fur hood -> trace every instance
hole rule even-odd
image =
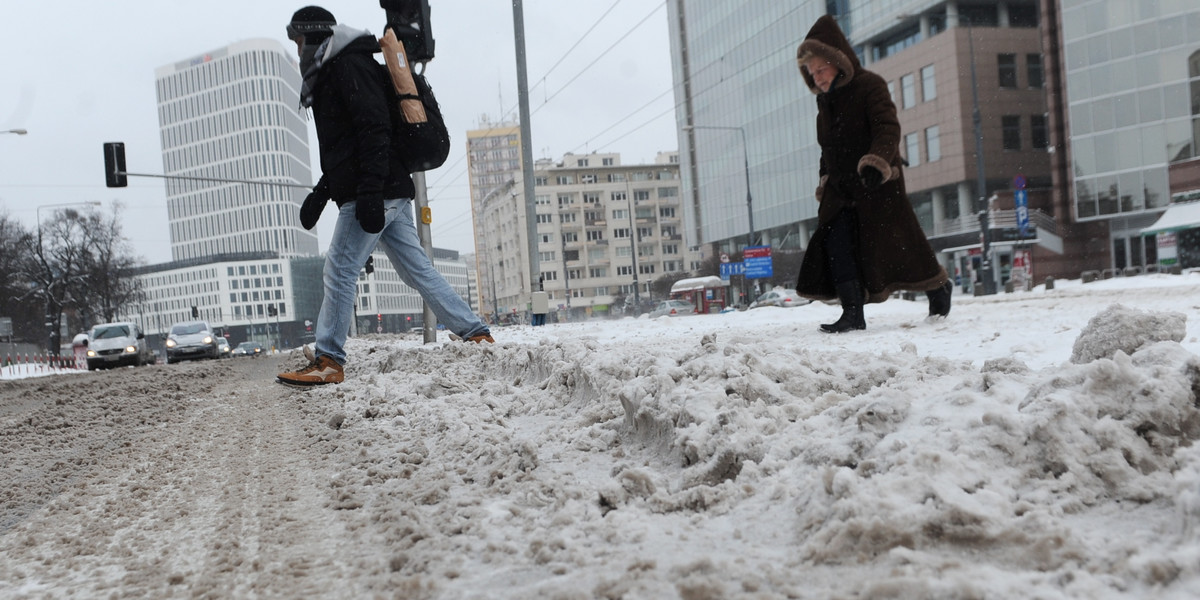
[[[821,90],[816,85],[805,64],[810,58],[817,57],[824,58],[838,68],[841,73],[834,83],[835,88],[844,86],[862,71],[861,64],[844,34],[833,17],[826,15],[818,19],[799,46],[797,52],[798,65],[805,82],[809,89],[815,94],[820,94]]]

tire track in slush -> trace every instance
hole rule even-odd
[[[242,390],[209,390],[187,400],[186,415],[171,424],[160,424],[108,455],[92,473],[0,540],[0,595],[38,598],[38,591],[70,589],[87,596],[113,593],[139,597],[364,597],[371,583],[368,574],[385,571],[367,551],[362,530],[345,521],[352,516],[330,508],[330,465],[313,438],[321,434],[303,423],[293,396],[265,378],[256,378],[247,391],[245,378],[238,378]],[[329,590],[330,582],[338,582],[338,590]]]

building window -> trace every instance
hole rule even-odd
[[[557,260],[556,256],[556,252],[551,251],[547,252],[539,252],[539,262],[554,262]]]
[[[600,199],[600,194],[595,192],[587,192],[583,194],[583,202],[592,204],[599,203]]]
[[[1013,115],[1006,115],[1002,117],[1002,131],[1003,149],[1008,150],[1021,150],[1020,121],[1019,116]]]
[[[629,213],[627,209],[613,209],[611,213],[614,220],[619,220],[617,219],[626,220],[629,218]]]
[[[926,152],[927,162],[932,162],[940,160],[941,156],[940,151],[940,131],[939,126],[933,126],[925,129]]]
[[[538,195],[535,197],[537,205],[551,205],[550,195]]]
[[[675,187],[659,187],[658,190],[658,198],[674,198],[679,196],[679,188]]]
[[[998,77],[999,87],[1004,88],[1017,88],[1017,63],[1015,54],[1000,54],[998,57]]]
[[[922,98],[924,102],[928,102],[936,98],[935,68],[933,64],[922,68],[920,72],[922,84]]]
[[[551,271],[549,272],[541,272],[541,278],[543,282],[548,281],[558,281],[558,271]]]
[[[582,279],[582,274],[581,269],[571,269],[567,271],[567,278],[570,280]]]
[[[607,269],[603,267],[593,267],[589,269],[589,277],[594,278],[603,278],[607,276]]]
[[[579,261],[579,250],[567,250],[563,252],[564,256],[564,261]]]
[[[556,177],[556,185],[569,185],[573,183],[573,177],[561,175]]]
[[[558,205],[561,207],[566,206],[572,204],[572,195],[568,194],[560,194],[558,197]]]
[[[662,218],[675,218],[676,212],[674,207],[659,207],[659,216]]]
[[[650,190],[634,190],[634,198],[635,202],[649,201],[651,197],[651,193]]]
[[[905,137],[906,155],[905,157],[910,167],[914,167],[920,164],[919,135],[916,133],[906,134]]]
[[[908,109],[916,105],[915,76],[911,73],[901,77],[902,103],[902,109]]]
[[[633,266],[618,266],[617,271],[618,275],[623,276],[629,276],[633,274]]]
[[[630,230],[627,228],[618,228],[613,230],[613,237],[617,239],[626,239],[630,237]]]
[[[544,233],[540,235],[540,243],[549,243],[553,242],[553,233]]]
[[[578,159],[576,164],[580,167],[585,167],[589,166],[588,163],[588,159],[584,158],[582,159]]]
[[[627,197],[626,192],[622,191],[618,192],[610,192],[610,200],[614,202],[627,202]]]
[[[1026,54],[1027,66],[1027,72],[1028,84],[1030,88],[1043,88],[1044,84],[1044,78],[1042,60],[1041,54]]]
[[[544,214],[537,214],[537,223],[552,223],[552,215]]]
[[[589,241],[597,241],[605,239],[603,238],[604,230],[590,230],[586,232],[586,239]]]
[[[560,223],[571,223],[576,222],[576,213],[564,213],[559,215],[560,219]]]
[[[614,160],[611,158],[602,158],[602,166],[614,166]]]
[[[638,273],[645,275],[651,275],[655,273],[655,265],[651,264],[649,265],[639,265]]]
[[[563,241],[567,243],[571,243],[578,242],[578,236],[577,232],[563,232],[562,235]]]
[[[1048,128],[1046,115],[1031,115],[1030,119],[1031,123],[1031,146],[1035,149],[1045,149],[1049,147],[1048,138]]]

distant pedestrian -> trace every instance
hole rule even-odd
[[[821,152],[819,184],[815,192],[818,203],[818,226],[805,253],[796,288],[800,295],[821,300],[839,298],[844,312],[836,322],[820,325],[823,331],[834,333],[865,329],[863,304],[884,302],[894,291],[926,291],[930,317],[945,317],[949,313],[952,284],[925,237],[906,193],[899,146],[901,131],[895,107],[885,81],[875,73],[864,69],[835,20],[828,15],[818,19],[798,48],[797,57],[803,80],[816,96],[818,111],[816,129]]]
[[[328,200],[333,199],[340,210],[324,265],[324,295],[316,325],[315,348],[309,365],[297,371],[277,375],[280,382],[301,385],[314,385],[343,382],[346,357],[344,346],[354,314],[358,274],[380,242],[402,281],[419,292],[441,322],[460,338],[474,342],[493,342],[490,331],[432,265],[417,237],[411,200],[416,190],[409,173],[397,159],[392,143],[388,87],[392,85],[385,70],[372,56],[381,50],[377,39],[368,32],[337,24],[333,15],[322,7],[310,6],[297,10],[287,28],[288,37],[297,44],[303,80],[299,96],[302,108],[311,108],[317,132],[322,176],[300,209],[301,224],[307,229],[314,227]]]

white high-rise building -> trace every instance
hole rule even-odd
[[[318,243],[315,231],[307,231],[299,224],[298,209],[308,191],[300,187],[207,181],[213,179],[312,185],[308,129],[299,107],[300,72],[295,60],[280,42],[252,38],[156,69],[156,82],[164,174],[175,177],[192,177],[198,180],[166,179],[172,260],[181,261],[252,252],[275,252],[282,257],[317,255]]]

